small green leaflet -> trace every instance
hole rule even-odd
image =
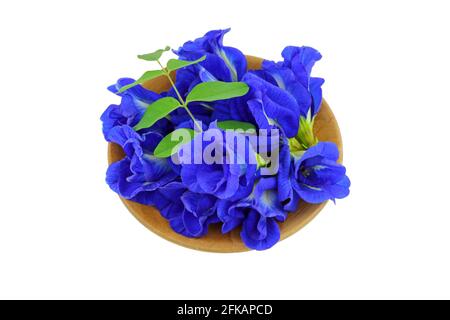
[[[168,46],[167,45],[164,49],[160,49],[155,51],[151,53],[146,54],[138,55],[138,58],[143,60],[150,61],[155,61],[159,60],[163,53],[170,50],[170,47]]]
[[[167,71],[169,72],[173,71],[192,65],[196,64],[205,60],[206,56],[204,56],[194,61],[176,60],[178,59],[170,59],[167,64]]]
[[[171,112],[181,106],[179,101],[172,97],[165,97],[156,101],[149,106],[146,111],[139,123],[134,127],[135,132],[136,131],[150,127],[154,124],[159,120],[167,116]]]
[[[188,95],[186,99],[186,103],[197,101],[201,101],[208,102],[228,99],[245,95],[249,90],[249,88],[246,83],[240,82],[229,82],[213,81],[211,82],[205,82],[201,83],[194,87]]]
[[[247,122],[243,122],[239,121],[230,120],[228,121],[222,121],[217,123],[217,125],[220,129],[225,130],[238,130],[240,129],[244,131],[251,130],[256,130],[256,127],[252,124]]]
[[[195,131],[191,129],[183,128],[174,131],[169,134],[162,139],[154,151],[154,156],[158,158],[166,158],[178,152],[182,146],[182,145],[192,141],[195,135]]]
[[[161,70],[151,70],[153,71],[148,71],[143,74],[139,79],[132,83],[121,88],[120,87],[119,93],[124,92],[124,91],[133,87],[137,85],[153,79],[159,76],[164,75],[164,72]]]

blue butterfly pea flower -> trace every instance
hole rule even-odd
[[[194,238],[202,236],[206,234],[210,224],[219,222],[216,212],[216,208],[217,198],[213,196],[202,194],[202,195],[191,192],[181,182],[173,181],[157,189],[151,196],[152,204],[158,209],[162,216],[168,220],[171,227],[174,231],[185,236]]]
[[[123,87],[132,83],[136,81],[131,78],[120,78],[115,84],[108,87],[108,90],[117,95],[121,97],[128,95],[132,98],[134,103],[138,109],[145,111],[148,105],[161,98],[162,96],[159,94],[145,88],[141,85],[137,85],[119,93],[119,90]]]
[[[174,51],[182,60],[195,60],[205,55],[205,60],[198,64],[178,70],[175,83],[182,98],[185,99],[194,86],[201,82],[214,81],[224,81],[229,82],[241,80],[247,69],[247,62],[244,54],[236,48],[223,46],[223,37],[230,29],[224,30],[214,30],[207,33],[202,37],[195,40],[186,42],[182,47]],[[237,117],[236,115],[248,113],[246,103],[246,101],[233,102],[234,98],[226,101],[221,101],[210,103],[190,103],[189,108],[195,117],[208,125],[212,119],[221,120],[226,116],[221,117],[221,110],[234,112],[235,117],[228,117],[227,120],[235,119],[233,120],[247,121],[252,120],[245,117]],[[181,108],[174,111],[171,115],[173,124],[178,125],[190,118],[185,109]],[[178,97],[172,88],[168,94],[174,97]],[[233,110],[236,105],[240,108]]]
[[[120,105],[110,105],[101,116],[101,120],[103,124],[103,133],[107,142],[108,140],[109,131],[113,128],[117,126],[127,125],[132,127],[138,123],[147,109],[148,105],[161,98],[163,96],[146,89],[139,85],[129,89],[121,93],[117,92],[124,86],[134,82],[134,80],[129,78],[121,78],[113,85],[107,88],[112,92],[120,96],[121,97],[121,101]]]
[[[310,92],[312,100],[311,107],[311,119],[319,110],[322,99],[322,91],[321,87],[324,82],[322,78],[311,77],[311,71],[316,62],[322,58],[320,52],[313,48],[305,46],[301,47],[289,46],[283,50],[282,55],[284,59],[283,66],[292,70],[298,81]]]
[[[206,55],[206,59],[195,67],[198,70],[199,76],[203,81],[210,81],[217,80],[230,82],[240,80],[246,72],[247,66],[247,62],[244,54],[239,50],[232,47],[223,46],[223,37],[230,29],[224,30],[215,30],[207,32],[204,36],[193,41],[187,41],[184,45],[174,52],[182,59],[189,60],[194,60]]]
[[[283,66],[289,68],[293,71],[297,78],[303,85],[307,86],[310,75],[314,64],[322,58],[320,52],[313,48],[305,46],[300,47],[292,46],[287,46],[282,52],[282,56],[284,59]]]
[[[350,180],[346,175],[346,170],[344,166],[338,163],[339,153],[337,146],[333,143],[329,142],[320,142],[310,148],[299,158],[295,160],[294,169],[294,173],[292,181],[294,189],[301,199],[309,203],[321,203],[329,199],[334,200],[343,198],[349,195]]]
[[[234,141],[227,141],[225,132],[217,128],[217,123],[213,122],[206,131],[197,135],[191,143],[182,148],[182,152],[188,152],[191,157],[186,159],[188,163],[181,163],[181,175],[182,181],[190,191],[205,194],[210,194],[222,199],[244,198],[251,192],[257,169],[256,154],[246,136],[240,136],[245,143],[243,150],[234,148]],[[202,158],[200,163],[195,163],[195,145],[203,146],[201,152],[207,148],[213,149],[222,150],[223,158],[213,163],[209,162]],[[214,140],[210,142],[204,137],[210,135],[222,137],[218,140]],[[227,154],[234,157],[234,164],[227,160]],[[244,154],[238,154],[242,150]]]
[[[278,195],[276,178],[264,178],[260,179],[255,188],[254,195],[254,199],[252,202],[252,208],[244,221],[241,233],[241,238],[247,247],[257,250],[265,250],[270,248],[278,242],[280,238],[280,231],[277,221],[282,222],[287,218],[287,212],[283,209]]]
[[[217,213],[219,218],[223,223],[222,232],[226,234],[242,224],[241,237],[246,246],[252,249],[259,250],[264,250],[269,248],[276,244],[280,238],[280,232],[277,221],[283,222],[287,218],[287,213],[283,208],[277,193],[277,182],[275,177],[270,178],[261,178],[255,185],[252,194],[245,198],[235,202],[227,200],[219,200],[217,206]]]
[[[293,185],[291,179],[294,173],[294,163],[289,144],[287,137],[283,137],[280,145],[279,154],[279,170],[277,176],[277,184],[278,196],[284,210],[291,212],[293,212],[297,210],[300,198],[294,190]]]
[[[244,222],[241,233],[241,237],[245,245],[248,247],[259,251],[268,249],[275,245],[280,239],[280,232],[278,224],[274,218],[269,218],[260,214],[256,210],[252,209],[248,214],[247,218]]]
[[[252,115],[260,129],[270,129],[274,127],[280,127],[287,137],[293,137],[297,134],[299,127],[299,110],[298,105],[294,97],[284,90],[274,85],[252,73],[248,73],[243,77],[243,81],[247,83],[250,89],[247,95],[247,104]]]
[[[211,118],[215,120],[222,121],[234,120],[238,121],[247,122],[252,124],[257,125],[256,121],[254,117],[247,104],[249,97],[247,94],[246,96],[234,98],[222,101],[218,101],[214,103],[214,110]]]
[[[116,105],[112,104],[106,109],[100,118],[102,122],[103,128],[102,128],[105,139],[109,141],[108,139],[109,131],[116,126],[120,126],[124,125],[133,126],[137,124],[142,116],[144,112],[139,110],[134,103],[132,97],[128,95],[122,97],[120,105]]]
[[[108,135],[108,140],[121,146],[125,153],[125,158],[109,166],[106,176],[106,181],[110,188],[124,198],[148,205],[154,204],[150,194],[157,189],[176,179],[178,175],[173,171],[167,159],[162,159],[154,157],[150,150],[145,148],[154,143],[147,144],[146,138],[136,133],[130,126],[122,126],[111,129]]]
[[[318,51],[309,47],[295,47],[289,46],[284,49],[282,53],[284,61],[275,63],[275,62],[265,60],[262,65],[262,70],[255,72],[258,76],[290,93],[297,100],[300,115],[305,118],[309,117],[312,118],[319,110],[322,100],[322,91],[321,87],[324,82],[324,79],[311,77],[311,71],[315,63],[322,57]]]
[[[219,221],[216,213],[216,208],[217,198],[211,195],[202,195],[187,191],[181,196],[181,200],[185,208],[182,215],[177,219],[172,219],[170,223],[173,229],[179,233],[185,234],[190,237],[200,237],[206,234],[208,230],[207,227],[212,223],[216,223]]]
[[[162,216],[169,221],[173,219],[179,218],[183,213],[184,209],[184,205],[181,200],[181,196],[187,191],[186,187],[180,182],[175,180],[164,185],[159,188],[152,193],[150,198],[153,206],[157,208]]]

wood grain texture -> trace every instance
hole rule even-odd
[[[219,225],[211,225],[207,235],[198,239],[187,238],[174,232],[170,227],[168,221],[163,218],[155,208],[147,206],[121,198],[121,199],[130,212],[146,227],[153,232],[165,239],[182,246],[193,249],[210,252],[227,253],[248,251],[249,250],[242,242],[239,235],[240,231],[236,229],[227,234],[222,234]],[[314,130],[320,141],[330,141],[336,143],[340,152],[340,157],[339,161],[342,162],[343,148],[341,136],[338,124],[328,104],[323,99],[321,109],[316,118],[314,126]],[[286,221],[279,224],[281,232],[281,240],[285,239],[298,231],[311,221],[324,207],[327,202],[317,205],[301,202],[298,210],[294,213],[290,213]],[[170,87],[169,81],[162,76],[144,84],[145,87],[154,91],[159,92],[166,90]],[[120,160],[125,156],[120,146],[110,143],[108,146],[108,160],[109,164]],[[248,69],[258,69],[261,67],[262,59],[257,57],[247,56],[248,64]]]

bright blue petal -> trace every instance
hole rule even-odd
[[[294,185],[294,187],[300,198],[309,203],[316,204],[318,204],[330,199],[331,199],[331,197],[330,193],[322,188],[307,186],[309,185],[299,183],[298,185]]]
[[[134,82],[136,80],[129,78],[120,78],[115,85],[108,87],[108,90],[120,96],[124,96],[128,95],[133,98],[134,103],[137,107],[142,109],[146,109],[149,104],[161,98],[161,95],[147,89],[140,85],[135,86],[121,93],[117,92],[123,87]]]
[[[340,181],[335,184],[326,186],[327,191],[329,192],[332,197],[333,201],[335,199],[341,199],[346,197],[350,194],[349,188],[351,184],[349,178],[345,175]]]
[[[299,197],[294,191],[291,179],[294,172],[293,160],[291,156],[289,146],[286,138],[281,145],[279,156],[279,169],[277,177],[278,198],[284,210],[291,212],[297,210],[299,202]]]
[[[204,234],[204,228],[205,227],[203,223],[207,220],[205,216],[199,217],[197,217],[192,213],[188,211],[185,211],[183,215],[183,222],[186,229],[188,233],[192,235],[194,237],[198,237]]]
[[[190,60],[197,59],[206,54],[206,60],[200,63],[200,68],[197,67],[200,78],[204,81],[211,81],[215,79],[222,81],[239,81],[245,73],[247,68],[247,63],[244,54],[236,48],[223,46],[223,36],[231,29],[227,29],[223,30],[214,30],[207,33],[203,36],[193,41],[189,41],[177,50],[174,51],[180,58]]]
[[[129,159],[124,159],[117,162],[111,164],[108,168],[106,175],[106,181],[107,183],[114,192],[119,193],[119,180],[123,177],[127,177],[130,173],[129,167],[130,163]]]
[[[222,30],[213,30],[208,32],[202,37],[198,38],[193,41],[189,41],[183,44],[184,45],[177,50],[174,50],[174,53],[180,56],[194,57],[193,58],[201,56],[201,52],[208,52],[212,53],[219,47],[223,46],[223,38],[226,33],[230,31],[229,27],[228,29]]]
[[[280,238],[280,231],[278,225],[273,218],[267,218],[258,214],[256,211],[252,210],[245,221],[241,233],[241,237],[246,246],[252,249],[259,250],[265,250],[270,248],[278,242]],[[264,228],[265,237],[262,237],[260,230]]]
[[[303,160],[317,156],[321,156],[327,159],[337,161],[339,157],[339,151],[335,143],[329,142],[321,142],[316,145],[308,149],[302,157]]]
[[[313,116],[317,114],[319,112],[322,101],[322,90],[321,86],[323,85],[324,81],[322,78],[311,78],[310,81],[310,90],[312,98],[312,110],[311,115]]]
[[[299,114],[298,105],[295,99],[287,92],[258,77],[251,73],[247,73],[242,80],[250,86],[250,95],[254,97],[248,101],[248,106],[260,128],[269,129],[272,124],[275,124],[281,127],[285,133],[287,137],[292,137],[296,135],[298,131],[299,121]]]
[[[231,81],[239,81],[247,71],[247,61],[245,55],[239,50],[233,47],[224,47],[218,50],[219,56],[223,59],[229,70],[231,77]]]
[[[300,81],[298,81],[293,71],[289,68],[284,66],[280,63],[276,63],[271,61],[265,60],[262,65],[263,69],[267,74],[266,78],[267,77],[272,77],[276,85],[280,88],[287,91],[296,99],[297,105],[294,111],[301,114],[302,116],[306,117],[310,108],[312,101],[311,95],[309,91],[307,86],[303,85]]]
[[[108,134],[109,136],[109,132],[113,127],[127,124],[127,118],[123,116],[123,115],[120,111],[120,107],[117,105],[110,105],[104,112],[101,117],[102,125],[102,129],[104,136],[107,141],[109,141]]]
[[[184,204],[180,201],[181,195],[187,190],[182,183],[176,182],[171,182],[159,188],[156,192],[152,193],[152,201],[157,209],[159,210],[162,216],[169,220],[176,218],[181,216],[184,210]]]
[[[115,127],[110,130],[108,134],[108,140],[121,146],[127,156],[131,158],[135,154],[141,156],[143,153],[141,146],[143,139],[139,134],[134,131],[131,127],[125,125],[121,126]]]
[[[210,74],[208,78],[215,79],[221,81],[231,82],[233,80],[232,76],[228,67],[221,57],[213,54],[206,53],[206,59],[200,63],[200,66]],[[201,81],[213,81],[206,78]]]
[[[277,180],[274,176],[270,178],[261,178],[256,185],[254,193],[253,207],[258,210],[261,215],[268,217],[276,217],[280,220],[284,220],[287,215],[282,206],[280,199],[278,195],[277,184]]]
[[[283,50],[282,55],[284,59],[284,65],[291,68],[298,76],[302,76],[303,71],[305,69],[308,79],[310,75],[315,62],[319,61],[322,57],[320,53],[316,49],[309,47],[304,46],[302,47],[298,47],[288,46]]]
[[[334,143],[326,142],[321,142],[307,150],[303,156],[295,161],[295,166],[293,178],[293,186],[297,194],[305,201],[311,203],[320,203],[329,199],[342,198],[349,194],[350,181],[346,175],[346,170],[344,166],[336,162],[339,156],[339,152],[337,147]]]
[[[179,216],[170,220],[169,223],[172,229],[176,232],[184,236],[192,238],[197,237],[199,237],[191,234],[187,229],[184,222],[184,215],[185,211],[183,211],[183,213]]]
[[[241,225],[246,215],[246,212],[250,209],[246,208],[240,207],[230,201],[224,200],[219,200],[217,207],[217,212],[219,219],[223,222],[222,229],[222,233],[227,233],[231,231],[237,227]]]
[[[182,195],[181,200],[185,206],[186,210],[192,213],[197,217],[205,216],[209,216],[215,213],[216,207],[217,198],[211,195],[207,195],[203,194],[202,195],[188,191]]]
[[[198,169],[197,165],[192,164],[185,164],[187,165],[182,165],[181,172],[181,178],[184,184],[190,191],[198,193],[202,193],[204,191],[203,190],[200,186],[198,181],[197,180],[197,169]]]

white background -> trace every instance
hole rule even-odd
[[[449,118],[450,26],[448,1],[150,1],[15,1],[0,2],[0,132],[1,146],[0,169],[0,298],[305,298],[450,298],[449,126]],[[149,67],[134,56],[169,44],[175,47],[212,29],[233,27],[224,41],[246,53],[277,60],[285,45],[310,45],[320,50],[324,57],[314,70],[314,75],[325,77],[324,94],[336,115],[342,130],[346,165],[353,184],[349,198],[328,205],[316,219],[303,230],[267,251],[225,255],[197,252],[174,245],[149,232],[132,217],[104,181],[106,166],[106,146],[101,133],[100,113],[111,103],[119,100],[105,89],[122,75],[136,77]]]

